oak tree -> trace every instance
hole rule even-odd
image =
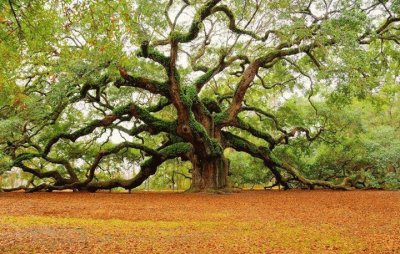
[[[298,139],[304,142],[314,142],[326,129],[326,115],[318,110],[316,102],[324,98],[340,101],[377,90],[385,83],[398,82],[400,3],[395,1],[356,0],[352,1],[330,0],[239,0],[193,0],[43,1],[8,0],[0,3],[0,118],[1,161],[4,169],[18,168],[32,175],[34,180],[26,188],[31,191],[68,189],[93,191],[118,187],[133,189],[157,172],[157,168],[167,160],[178,158],[191,163],[191,191],[223,191],[229,189],[229,162],[223,154],[226,149],[244,152],[261,160],[270,171],[279,185],[289,189],[288,181],[296,181],[311,188],[315,186],[338,189],[349,189],[346,177],[332,181],[307,178],[297,169],[275,154],[274,150]],[[299,94],[307,100],[314,113],[312,118],[288,121],[279,108],[290,94]],[[133,175],[126,177],[123,165],[141,169]]]

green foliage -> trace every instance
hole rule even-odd
[[[400,121],[399,80],[398,20],[388,21],[387,11],[396,18],[400,7],[396,1],[372,5],[370,11],[364,8],[368,1],[339,1],[328,8],[323,2],[277,0],[252,2],[233,0],[222,3],[218,1],[185,1],[167,1],[163,0],[77,1],[0,1],[0,164],[0,172],[9,171],[12,165],[23,161],[42,172],[56,170],[68,178],[65,165],[50,162],[40,157],[51,140],[56,140],[48,154],[53,158],[67,160],[80,179],[84,179],[87,170],[100,152],[124,141],[141,143],[169,158],[183,155],[200,143],[211,158],[221,156],[225,148],[223,142],[209,133],[224,124],[224,130],[242,137],[230,140],[231,144],[254,155],[263,152],[278,160],[294,163],[308,178],[337,181],[349,176],[355,185],[363,185],[368,188],[398,188],[400,142],[398,125]],[[122,179],[128,171],[124,164],[128,160],[136,165],[153,166],[156,161],[139,149],[124,149],[104,159],[96,170],[96,180]],[[269,173],[261,162],[241,153],[231,155],[235,184],[264,184]],[[244,128],[225,126],[233,96],[251,75],[246,69],[252,61],[262,65],[246,91],[242,106],[259,107],[258,112],[242,111],[238,116]],[[182,119],[178,119],[176,105],[178,96],[189,112],[189,125],[195,137],[191,140],[176,131]],[[308,128],[312,137],[322,125],[324,130],[319,139],[309,142],[305,133],[289,133],[294,127]],[[164,167],[166,176],[159,184],[165,186],[171,174],[170,165]],[[272,152],[260,149],[276,142],[272,138],[281,141]],[[200,117],[211,117],[212,126],[202,126]],[[141,78],[155,81],[136,87],[133,83]],[[119,86],[121,80],[127,79],[125,71],[132,77],[129,86]],[[283,144],[285,131],[290,134],[289,144]],[[179,90],[172,94],[170,84],[176,83]],[[152,94],[155,85],[162,95]]]
[[[263,163],[260,159],[256,159],[252,157],[245,153],[239,152],[235,152],[233,153],[229,153],[227,157],[230,162],[230,172],[231,174],[230,179],[234,186],[243,187],[251,187],[255,185],[261,185],[265,186],[270,184],[270,181],[272,177],[271,172],[265,167]]]
[[[11,157],[7,155],[2,152],[0,152],[0,175],[4,174],[3,173],[8,171],[11,170],[12,166],[13,166],[13,162]]]
[[[382,92],[375,97],[385,97],[384,104],[376,105],[376,100],[365,101],[358,101],[354,100],[346,106],[339,109],[335,106],[317,105],[320,109],[326,107],[321,113],[327,114],[325,129],[321,137],[312,143],[306,142],[300,138],[291,141],[289,146],[282,146],[274,150],[274,154],[300,168],[304,174],[311,178],[328,180],[337,178],[350,177],[354,186],[365,188],[376,188],[399,189],[400,163],[399,157],[400,147],[399,138],[400,133],[398,128],[394,127],[400,112],[394,109],[398,103],[398,95]],[[307,114],[312,114],[312,111],[308,113],[306,108],[288,104],[284,108],[290,108],[293,112],[286,110],[285,115],[290,119],[291,113],[297,117],[301,113],[300,119],[311,119]],[[293,124],[300,124],[296,120]]]
[[[190,179],[184,177],[186,176],[190,176],[191,162],[183,162],[177,159],[173,160],[169,160],[160,165],[158,169],[156,174],[150,178],[144,183],[140,186],[145,189],[148,188],[154,190],[172,190],[179,191],[188,189],[190,186]]]

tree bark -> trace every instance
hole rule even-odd
[[[229,162],[226,158],[222,156],[214,158],[201,159],[194,155],[191,159],[193,168],[192,171],[192,182],[191,186],[190,191],[195,192],[201,192],[208,191],[212,192],[225,191],[229,188],[228,180]]]

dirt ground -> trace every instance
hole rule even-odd
[[[239,193],[225,195],[172,193],[134,193],[130,194],[116,193],[36,193],[32,194],[18,193],[0,193],[0,253],[204,253],[400,253],[400,192],[364,191],[337,192],[331,191],[244,191]]]

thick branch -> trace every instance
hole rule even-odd
[[[186,33],[173,32],[171,35],[171,39],[174,41],[181,43],[186,43],[191,41],[195,39],[198,35],[202,26],[202,22],[210,15],[213,13],[211,11],[214,6],[218,4],[221,0],[209,0],[197,11],[189,29],[190,30]]]
[[[285,170],[290,174],[297,178],[297,180],[306,185],[310,186],[310,188],[314,188],[314,186],[326,187],[328,188],[335,189],[348,190],[351,188],[347,186],[348,179],[345,178],[341,184],[335,184],[330,182],[318,180],[311,180],[305,177],[296,169],[288,164],[284,162],[280,162],[276,157],[271,154],[269,149],[264,147],[258,147],[246,140],[242,138],[228,132],[223,132],[224,139],[228,146],[232,147],[239,151],[242,151],[248,153],[253,156],[264,160],[265,165],[269,167],[277,178],[277,174],[271,169],[281,168]],[[281,182],[287,183],[281,179],[275,178]]]
[[[282,176],[278,169],[277,171],[276,165],[272,161],[270,157],[270,150],[265,147],[258,147],[252,143],[238,136],[228,132],[224,131],[222,132],[226,146],[234,148],[235,150],[245,152],[254,157],[259,158],[263,160],[265,165],[269,168],[274,175],[276,180],[280,185],[284,186],[285,189],[289,189],[289,186],[286,181]]]
[[[120,69],[121,76],[122,76],[124,80],[118,80],[115,82],[115,86],[119,88],[123,86],[134,87],[143,89],[148,91],[154,94],[159,94],[164,96],[168,98],[169,96],[168,90],[168,86],[166,82],[161,82],[141,77],[132,76],[127,73],[127,72]]]
[[[237,119],[233,125],[234,126],[243,130],[245,130],[254,136],[258,138],[260,138],[264,140],[270,144],[270,147],[274,147],[276,143],[275,139],[269,134],[270,133],[260,131],[255,128],[251,125],[238,118]]]
[[[148,177],[156,173],[157,167],[167,160],[185,155],[192,149],[190,144],[186,143],[176,143],[162,149],[158,151],[158,155],[154,155],[142,163],[140,172],[136,176],[131,179],[113,179],[108,181],[92,182],[88,184],[86,188],[90,191],[95,191],[99,189],[110,189],[120,187],[127,189],[131,189],[136,187],[143,183]]]

